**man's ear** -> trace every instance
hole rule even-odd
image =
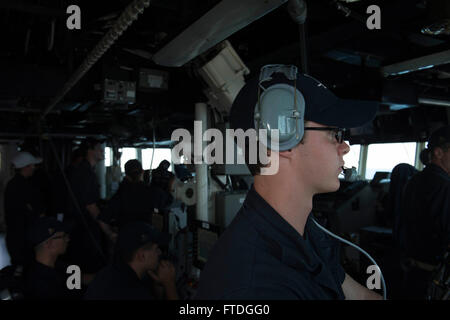
[[[442,158],[444,154],[443,150],[441,149],[443,148],[438,147],[433,150],[433,154],[436,159],[442,159]]]
[[[49,240],[48,240],[44,243],[43,244],[43,248],[48,249],[50,249],[54,247],[53,242],[50,238]]]
[[[138,261],[143,261],[145,257],[144,256],[144,251],[140,249],[138,249],[135,254],[135,259]]]

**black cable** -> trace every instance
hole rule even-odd
[[[307,51],[306,28],[305,24],[300,24],[298,25],[299,29],[299,34],[300,42],[299,40],[300,50],[300,56],[301,72],[305,74],[309,74],[308,60]]]
[[[307,14],[307,5],[306,1],[302,0],[290,0],[287,7],[289,15],[290,15],[294,22],[298,23],[299,31],[300,60],[301,70],[302,73],[307,74],[309,73],[307,54],[306,26]]]
[[[72,201],[75,206],[76,210],[80,216],[82,222],[92,242],[100,255],[101,258],[105,263],[107,260],[102,251],[98,243],[91,232],[79,205],[74,193],[64,171],[57,153],[56,149],[50,136],[48,136],[48,140],[54,155],[55,159],[60,170],[65,183],[67,189]]]

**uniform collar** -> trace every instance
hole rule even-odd
[[[113,266],[122,274],[127,275],[125,276],[131,280],[136,281],[140,283],[141,281],[136,273],[128,264],[121,262],[115,262]]]
[[[305,232],[303,237],[272,207],[257,192],[252,184],[252,186],[244,202],[243,207],[251,210],[252,214],[250,217],[253,221],[254,226],[266,240],[270,241],[273,247],[282,251],[277,253],[284,263],[288,264],[302,262],[307,269],[314,269],[316,264],[311,254],[311,248],[308,244],[309,222],[305,226]]]
[[[284,264],[301,272],[307,271],[314,278],[316,282],[335,291],[334,280],[331,276],[331,273],[325,270],[325,266],[316,252],[320,252],[319,247],[324,246],[332,246],[331,242],[314,224],[309,216],[305,228],[304,237],[300,234],[272,207],[259,195],[252,185],[242,206],[250,211],[248,218],[252,219],[252,223],[266,243],[272,255],[278,258]]]

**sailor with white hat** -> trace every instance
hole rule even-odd
[[[8,183],[6,187],[4,196],[5,220],[7,229],[6,240],[7,248],[11,258],[11,264],[16,267],[16,271],[19,272],[32,260],[32,249],[27,240],[27,230],[32,221],[41,214],[42,204],[42,200],[40,197],[39,191],[34,188],[29,179],[33,174],[35,169],[35,165],[41,163],[42,159],[34,156],[28,152],[23,151],[16,154],[11,161],[16,171],[15,175]]]

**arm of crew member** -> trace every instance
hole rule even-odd
[[[175,278],[175,269],[172,263],[165,261],[161,261],[158,268],[157,273],[155,273],[149,269],[148,273],[157,283],[161,284],[164,288],[167,300],[177,300],[179,299],[176,287]]]
[[[115,243],[117,237],[117,233],[113,231],[113,230],[110,225],[100,220],[97,220],[102,230],[110,240],[114,243]]]
[[[352,278],[346,273],[344,281],[342,285],[342,289],[345,296],[346,300],[383,300],[382,296],[376,293],[361,285]]]
[[[167,300],[178,300],[178,295],[175,282],[175,269],[172,263],[171,263],[167,261],[161,261],[158,272],[158,276],[165,290]]]
[[[167,300],[178,300],[178,294],[176,288],[176,286],[174,282],[170,282],[170,283],[163,284],[165,289],[166,295]]]
[[[96,203],[91,203],[93,204],[86,205],[86,209],[92,217],[92,218],[97,219],[97,218],[100,213],[100,211]]]

